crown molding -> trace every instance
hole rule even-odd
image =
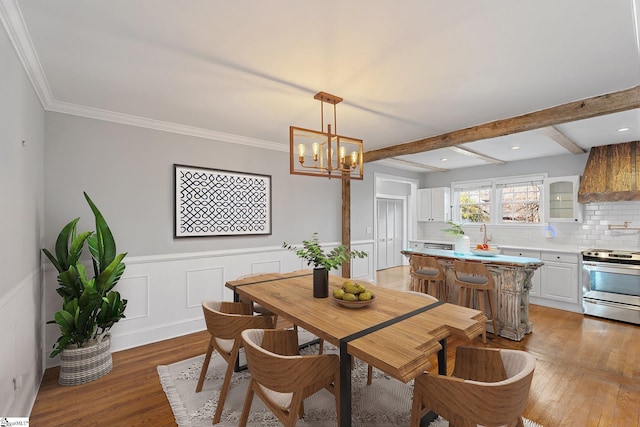
[[[16,0],[0,0],[0,18],[19,58],[39,98],[43,108],[48,109],[53,103],[53,96],[42,68],[31,39],[26,27],[23,17]]]
[[[280,143],[188,126],[94,108],[58,101],[54,99],[45,75],[16,0],[0,0],[0,18],[15,50],[45,110],[135,126],[207,139],[244,145],[260,148],[288,152],[288,144]]]
[[[283,144],[254,138],[231,134],[195,127],[157,120],[133,115],[121,113],[57,101],[54,101],[48,110],[54,112],[67,114],[123,124],[168,132],[207,139],[244,145],[260,148],[278,151],[288,152],[289,149],[288,144]]]

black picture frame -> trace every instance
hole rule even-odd
[[[271,175],[257,174],[184,165],[174,163],[174,191],[175,198],[174,221],[174,238],[191,237],[254,235],[268,235],[272,234]]]

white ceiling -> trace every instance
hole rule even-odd
[[[453,2],[434,0],[326,0],[311,2],[295,0],[112,0],[108,1],[48,0],[0,0],[0,16],[30,75],[46,109],[252,145],[287,151],[289,125],[320,129],[320,103],[312,97],[321,90],[345,98],[338,106],[338,133],[364,140],[366,151],[412,141],[640,85],[640,0],[539,0],[526,2],[509,0],[460,0]],[[558,126],[559,130],[583,148],[640,139],[640,109]],[[569,153],[538,130],[521,134],[464,144],[465,148],[505,161]],[[482,160],[442,149],[401,158],[447,169],[487,164]],[[615,131],[628,126],[628,132]]]

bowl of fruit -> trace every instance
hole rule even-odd
[[[475,255],[484,256],[495,256],[499,254],[500,253],[498,249],[489,247],[488,244],[477,244],[475,248],[476,249],[471,249],[471,253]]]
[[[375,300],[375,296],[360,283],[353,280],[346,280],[340,288],[333,291],[333,300],[339,305],[349,308],[362,308],[370,305]]]

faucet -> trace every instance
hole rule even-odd
[[[487,244],[493,239],[488,239],[487,236],[487,228],[486,224],[482,224],[481,227],[481,231],[483,231],[483,244]]]

